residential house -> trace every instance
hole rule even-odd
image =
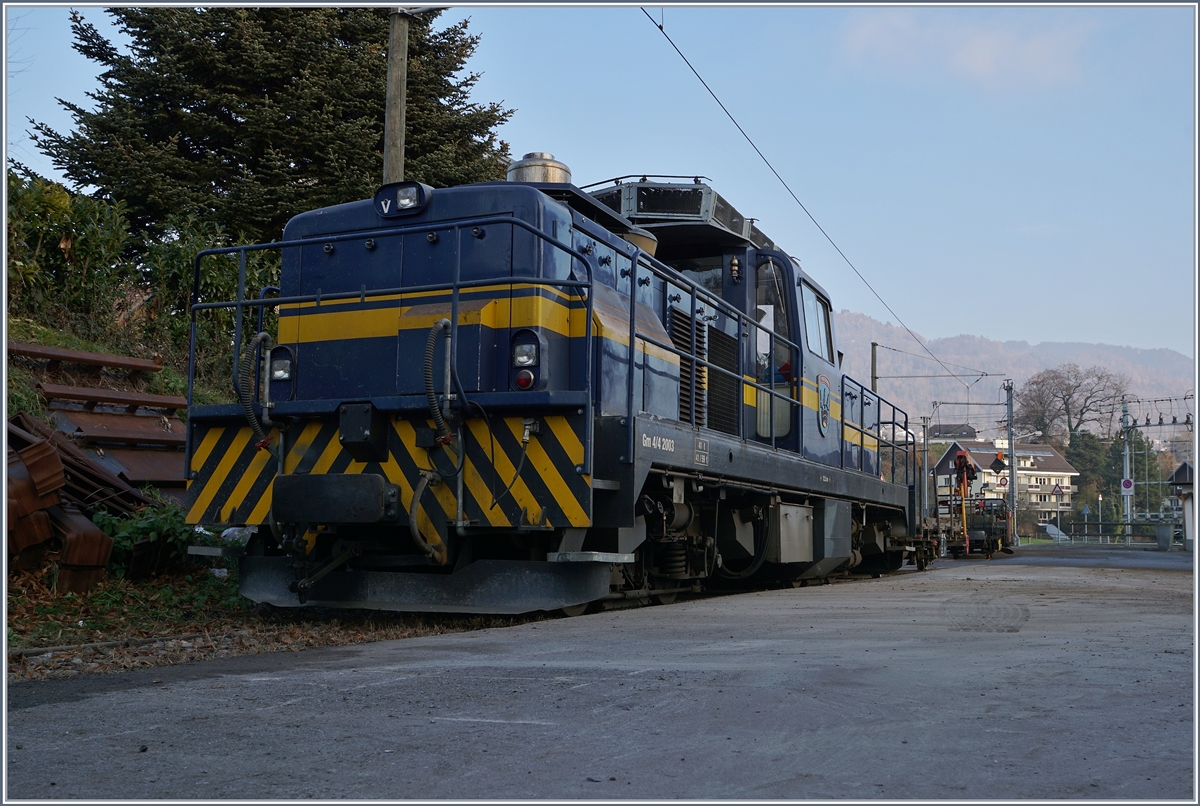
[[[1018,443],[1016,447],[1018,511],[1035,511],[1039,522],[1053,521],[1058,514],[1072,511],[1073,494],[1078,491],[1074,480],[1080,474],[1052,446],[1033,443]],[[940,514],[948,514],[949,499],[953,492],[955,457],[964,450],[975,468],[977,476],[970,489],[969,495],[987,498],[1008,498],[1010,475],[1009,463],[1011,459],[1007,439],[969,440],[954,440],[934,468]],[[1005,467],[996,471],[991,467],[999,458]]]

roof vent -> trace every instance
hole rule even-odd
[[[571,180],[571,172],[567,165],[555,159],[552,154],[545,152],[531,152],[524,155],[522,159],[514,162],[507,167],[507,180],[511,182],[536,182],[569,184]]]

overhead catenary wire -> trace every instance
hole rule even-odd
[[[877,343],[876,347],[925,360],[931,360],[927,356],[902,350]],[[945,366],[952,366],[967,370],[974,374],[978,374],[984,376],[989,376],[993,374],[981,370],[963,365],[955,364],[951,362],[945,362]]]
[[[929,349],[903,321],[850,260],[802,202],[728,109],[666,32],[663,24],[657,23],[645,8],[639,8],[646,17],[662,34],[742,135],[797,204],[846,263],[862,281],[876,298],[922,348],[944,369],[967,388],[971,385],[956,374]]]

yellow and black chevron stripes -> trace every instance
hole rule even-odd
[[[285,472],[289,474],[340,474],[373,473],[382,475],[399,488],[402,507],[407,513],[422,472],[439,471],[449,477],[461,464],[463,476],[462,516],[474,526],[507,527],[585,527],[591,524],[590,477],[576,471],[584,462],[584,419],[583,415],[539,417],[540,433],[532,434],[527,446],[521,446],[524,429],[522,418],[493,418],[489,426],[482,417],[465,422],[462,442],[431,450],[418,446],[418,431],[431,428],[432,422],[393,419],[388,436],[388,460],[381,462],[357,462],[340,446],[337,420],[314,420],[290,426],[286,435]],[[239,426],[197,426],[191,467],[197,477],[189,483],[188,523],[202,524],[229,523],[262,524],[268,520],[277,461],[271,453],[255,449],[250,428]],[[445,531],[446,523],[459,517],[458,479],[439,480],[425,492],[418,510],[418,526],[427,539]],[[273,444],[279,433],[272,432]]]

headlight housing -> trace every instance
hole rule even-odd
[[[377,213],[382,217],[387,218],[405,215],[410,215],[423,209],[428,203],[433,191],[433,187],[417,182],[398,182],[384,185],[375,193],[373,201]]]
[[[280,345],[273,348],[268,359],[267,375],[270,391],[270,399],[275,401],[292,400],[294,392],[294,380],[296,365],[294,353],[289,347]]]

